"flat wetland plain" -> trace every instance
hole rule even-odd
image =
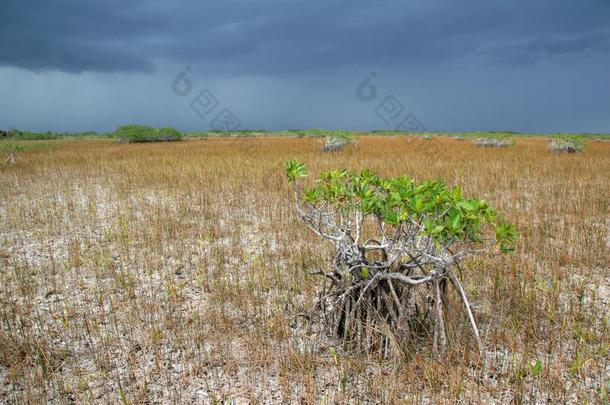
[[[214,138],[168,143],[118,145],[110,140],[47,141],[44,148],[24,148],[13,164],[0,158],[0,402],[109,403],[451,403],[607,403],[610,393],[610,143],[589,141],[582,154],[551,153],[545,139],[518,137],[513,148],[478,148],[468,139],[365,136],[354,146],[335,153],[320,152],[320,138]],[[516,225],[521,237],[513,256],[479,257],[468,262],[463,278],[484,338],[486,355],[478,357],[464,318],[449,319],[450,350],[444,363],[430,355],[431,338],[405,350],[404,359],[383,360],[344,350],[300,315],[312,309],[320,279],[309,271],[328,268],[333,251],[296,218],[282,164],[293,157],[307,164],[312,175],[335,168],[369,168],[384,176],[405,174],[418,180],[442,178],[450,185],[461,185],[464,195],[486,199]]]

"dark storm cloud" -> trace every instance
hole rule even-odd
[[[0,3],[0,15],[2,19],[0,26],[0,64],[34,70],[57,70],[69,72],[79,72],[87,70],[112,72],[117,71],[152,71],[153,65],[139,42],[144,32],[141,27],[154,24],[156,16],[141,15],[137,13],[137,8],[119,8],[121,2],[113,1],[94,3],[83,1],[27,1],[7,0]]]
[[[0,64],[34,70],[56,70],[69,72],[98,71],[102,72],[131,71],[150,72],[159,61],[199,64],[218,75],[249,74],[281,75],[369,65],[426,66],[449,59],[477,55],[512,65],[517,61],[532,61],[552,55],[565,55],[582,51],[608,51],[608,33],[604,31],[610,16],[610,4],[599,0],[571,1],[562,0],[522,1],[477,0],[429,2],[425,1],[305,1],[235,0],[214,2],[193,0],[163,1],[3,0],[0,6]]]
[[[243,128],[297,128],[316,127],[356,129],[392,128],[376,115],[376,105],[392,94],[430,130],[513,129],[523,131],[610,131],[610,119],[607,112],[610,105],[610,1],[606,0],[307,0],[171,0],[0,0],[0,128],[15,127],[40,130],[112,130],[118,125],[135,122],[193,130],[207,129],[211,122],[202,120],[189,106],[190,98],[207,88],[243,122]],[[354,90],[370,72],[376,72],[375,85],[380,93],[374,103],[359,102]],[[182,99],[171,92],[171,82],[188,65],[194,93]]]

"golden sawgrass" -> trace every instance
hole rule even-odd
[[[484,148],[446,138],[424,141],[410,137],[361,137],[357,147],[330,154],[320,152],[320,140],[285,138],[214,138],[167,144],[119,145],[107,140],[57,141],[54,149],[20,152],[14,165],[2,163],[0,183],[0,402],[204,402],[234,400],[238,403],[398,402],[453,403],[459,398],[467,402],[493,403],[546,401],[571,403],[600,402],[610,381],[609,335],[610,144],[590,142],[582,155],[553,155],[543,139],[518,138],[515,147],[500,149]],[[486,198],[514,222],[523,236],[516,253],[508,259],[480,258],[470,262],[465,281],[488,348],[486,359],[477,359],[474,351],[454,349],[444,365],[413,348],[401,362],[382,362],[335,348],[332,340],[317,338],[311,326],[295,315],[312,308],[319,279],[308,275],[309,270],[325,266],[332,251],[300,224],[292,209],[281,163],[291,157],[307,163],[312,173],[335,168],[370,168],[384,176],[407,174],[419,180],[440,177],[463,188],[465,195]],[[465,330],[449,330],[451,339],[465,339]],[[450,322],[457,329],[468,327],[463,319]],[[540,373],[531,365],[541,360]]]

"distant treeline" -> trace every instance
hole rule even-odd
[[[129,142],[171,141],[180,140],[184,137],[194,137],[198,138],[213,137],[261,137],[270,136],[315,137],[335,136],[335,137],[376,135],[387,136],[405,136],[414,135],[464,137],[505,136],[509,137],[532,136],[538,136],[549,137],[571,135],[587,138],[610,139],[610,134],[596,133],[565,133],[547,134],[523,133],[511,130],[499,131],[438,132],[411,132],[377,129],[369,131],[350,131],[339,129],[332,130],[316,128],[306,129],[268,130],[245,130],[223,131],[214,130],[204,131],[195,131],[182,133],[174,128],[168,127],[156,128],[144,125],[126,125],[119,127],[116,131],[107,133],[99,133],[94,131],[78,132],[58,132],[54,131],[40,132],[24,131],[13,128],[6,130],[0,130],[0,139],[23,140],[50,140],[66,138],[115,138],[120,141]]]
[[[66,132],[55,132],[53,131],[41,132],[24,131],[12,128],[7,130],[0,130],[0,139],[23,140],[51,140],[72,137],[93,137],[108,136],[108,134],[99,134],[95,131],[79,132],[72,133]]]

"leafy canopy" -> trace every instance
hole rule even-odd
[[[495,230],[496,240],[503,252],[514,251],[514,243],[519,237],[513,225],[503,221],[498,213],[483,199],[464,198],[459,187],[450,188],[441,180],[418,182],[405,176],[386,178],[380,177],[367,168],[357,173],[351,173],[344,169],[321,173],[316,186],[304,189],[304,199],[306,203],[318,206],[325,204],[345,215],[357,210],[364,215],[373,215],[386,224],[397,227],[404,225],[414,225],[420,228],[422,235],[431,237],[440,244],[446,245],[456,242],[481,242],[483,224],[490,224]],[[304,164],[291,159],[285,165],[287,176],[290,183],[295,183],[298,178],[307,176],[307,170]]]
[[[128,140],[131,142],[144,142],[167,141],[177,141],[182,139],[182,134],[174,128],[168,127],[156,128],[143,125],[125,125],[120,127],[116,130],[115,135],[118,138],[123,138]]]
[[[566,134],[555,135],[552,139],[552,143],[559,148],[571,148],[575,151],[580,152],[585,149],[585,141],[582,136]]]

